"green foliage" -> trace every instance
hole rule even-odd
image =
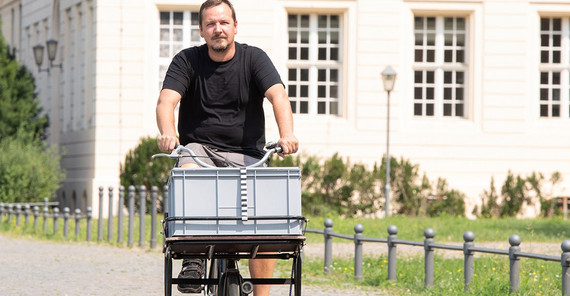
[[[496,217],[500,215],[500,207],[499,209],[497,190],[496,190],[494,178],[492,176],[490,184],[490,188],[488,191],[484,189],[483,198],[484,203],[482,207],[481,214],[484,217]]]
[[[51,198],[56,190],[60,187],[60,182],[65,178],[65,174],[60,165],[60,156],[54,148],[46,149],[45,144],[37,138],[36,140],[31,132],[21,131],[14,136],[0,139],[0,142],[0,182],[0,201],[7,203],[18,202],[29,202],[41,200],[46,197]]]
[[[0,152],[0,202],[30,202],[52,197],[54,193],[60,186],[60,182],[66,177],[59,164],[60,156],[54,147],[49,149],[41,140],[48,125],[48,119],[47,115],[41,115],[42,111],[35,93],[34,79],[24,66],[20,66],[8,49],[2,35],[0,33]]]
[[[519,213],[524,202],[531,205],[537,201],[530,197],[535,196],[538,200],[541,205],[541,211],[544,216],[554,213],[558,210],[555,206],[557,202],[552,193],[548,194],[543,190],[544,183],[548,181],[554,187],[562,181],[561,173],[555,171],[548,180],[540,173],[534,172],[527,176],[516,175],[509,171],[501,188],[501,195],[497,195],[497,190],[494,183],[494,178],[491,178],[490,190],[485,190],[482,196],[484,204],[481,209],[481,216],[486,217],[509,217],[517,215]]]
[[[131,185],[137,186],[144,185],[148,190],[153,186],[157,186],[160,192],[167,182],[169,174],[175,163],[175,160],[162,157],[162,158],[151,159],[153,154],[161,153],[157,145],[157,137],[146,137],[141,139],[137,147],[127,153],[124,164],[120,166],[120,183],[127,188]],[[146,210],[150,209],[150,199],[147,199]],[[138,206],[138,199],[135,199],[137,204]],[[159,211],[163,208],[160,205]]]
[[[441,197],[440,199],[436,199],[430,202],[427,207],[427,215],[431,217],[439,216],[445,213],[454,216],[464,216],[465,207],[464,202],[465,196],[463,193],[453,189],[450,189],[446,180],[438,177],[436,188],[436,196]]]
[[[379,169],[376,165],[370,170],[361,164],[352,164],[335,154],[331,158],[320,161],[316,156],[309,156],[302,162],[299,156],[288,156],[284,159],[274,158],[271,164],[273,166],[297,166],[302,168],[302,194],[303,212],[308,215],[325,215],[330,213],[346,216],[373,214],[384,206],[383,191],[385,180],[385,159]],[[437,215],[444,213],[455,216],[462,216],[464,211],[464,194],[457,191],[449,189],[445,180],[439,179],[433,193],[429,181],[425,175],[420,181],[418,172],[420,167],[412,164],[409,160],[391,158],[391,169],[390,174],[392,195],[398,206],[398,213],[412,216],[427,215]],[[438,200],[425,204],[425,197],[432,194],[447,197],[443,200]]]
[[[44,136],[45,130],[48,126],[48,119],[47,115],[41,115],[42,110],[39,106],[39,101],[34,93],[35,89],[34,81],[33,77],[24,66],[20,66],[10,53],[6,46],[4,39],[0,33],[0,138],[6,138],[14,135],[23,130],[31,132],[34,138]]]

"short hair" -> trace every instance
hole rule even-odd
[[[217,6],[225,3],[225,4],[229,6],[232,12],[232,17],[235,23],[236,20],[237,22],[235,10],[232,4],[229,0],[206,0],[201,6],[199,12],[199,25],[202,26],[202,15],[204,10],[208,8]]]

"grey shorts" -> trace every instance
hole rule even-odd
[[[198,143],[190,143],[185,146],[193,151],[195,155],[199,157],[201,161],[213,166],[222,167],[244,167],[256,163],[260,159],[239,153],[220,151]],[[188,152],[183,152],[182,155],[186,157],[179,158],[178,167],[188,163],[195,163],[194,159],[190,156]]]

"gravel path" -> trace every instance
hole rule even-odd
[[[31,295],[40,296],[75,295],[163,295],[163,256],[160,250],[146,250],[138,248],[122,248],[96,243],[60,243],[22,238],[15,238],[0,234],[0,295],[15,296]],[[376,295],[387,295],[381,291],[362,291],[354,288],[340,289],[325,289],[321,287],[303,285],[303,295],[318,296],[349,295],[353,296]],[[523,243],[521,247],[524,252],[532,252],[553,255],[561,255],[560,244]],[[354,245],[338,243],[333,246],[334,257],[350,257],[354,252]],[[383,254],[387,253],[386,244],[377,244],[369,243],[364,245],[364,254]],[[414,256],[423,254],[423,248],[401,245],[398,249],[398,255]],[[309,244],[304,249],[306,256],[323,257],[323,244]],[[478,247],[508,249],[508,243],[476,243]],[[272,286],[272,295],[288,295],[288,286]],[[443,254],[443,256],[462,258],[462,252],[454,251],[436,250],[436,254]],[[174,289],[173,295],[198,295],[196,294],[180,294]],[[175,264],[179,264],[180,260],[174,260]],[[175,265],[175,274],[179,267]]]

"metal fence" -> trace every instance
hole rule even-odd
[[[510,263],[510,293],[516,292],[520,286],[520,258],[529,258],[560,262],[562,267],[562,295],[570,295],[570,240],[563,241],[561,245],[562,252],[561,256],[552,256],[540,254],[522,252],[520,247],[521,239],[518,235],[514,234],[509,237],[510,249],[504,250],[476,247],[474,243],[475,235],[472,231],[466,231],[463,235],[464,241],[463,246],[458,246],[434,243],[435,231],[430,228],[425,229],[424,234],[425,238],[423,242],[397,239],[398,228],[394,225],[389,226],[387,230],[388,234],[387,238],[369,238],[363,236],[364,227],[359,223],[354,227],[355,235],[346,235],[333,232],[333,223],[331,219],[324,220],[325,230],[307,229],[306,232],[324,234],[324,273],[330,273],[332,266],[332,241],[334,237],[354,241],[355,248],[354,259],[354,279],[363,280],[363,242],[380,243],[386,243],[388,248],[388,270],[387,280],[395,281],[397,277],[396,269],[397,265],[397,245],[407,245],[423,247],[425,252],[424,269],[424,287],[434,286],[434,249],[443,249],[464,252],[464,290],[468,292],[474,273],[474,254],[478,252],[508,256]]]
[[[50,233],[48,220],[53,220],[51,233],[58,234],[60,223],[63,219],[63,236],[68,238],[70,221],[75,221],[75,236],[79,237],[81,225],[85,220],[86,230],[86,240],[91,242],[93,233],[92,228],[92,207],[87,207],[84,216],[78,208],[72,213],[68,206],[60,210],[57,202],[46,202],[40,203],[0,203],[0,221],[12,222],[14,219],[17,226],[27,226],[33,217],[33,229],[38,229],[40,221],[43,218],[43,233]],[[120,208],[117,212],[117,243],[123,243],[125,215],[123,209],[126,194],[127,200],[128,224],[127,228],[128,246],[134,246],[135,218],[139,217],[138,229],[139,235],[138,247],[145,247],[145,229],[146,201],[149,193],[145,186],[136,187],[131,185],[126,193],[124,187],[120,185],[118,196],[118,204]],[[97,219],[97,241],[104,240],[104,229],[107,228],[106,240],[110,242],[114,241],[113,237],[114,229],[113,205],[114,195],[114,188],[109,186],[107,196],[105,196],[105,187],[99,187],[99,217],[103,217],[103,202],[106,197],[109,201],[107,226],[104,219]],[[159,191],[157,187],[153,186],[150,191],[150,198],[152,206],[150,210],[151,221],[150,238],[149,242],[150,248],[157,248],[157,229],[158,225],[157,212],[157,202]],[[135,198],[139,197],[139,208],[135,207]],[[167,197],[167,187],[164,187],[162,194]]]

